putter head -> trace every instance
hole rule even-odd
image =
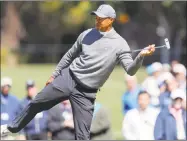
[[[169,50],[170,48],[170,44],[168,38],[165,38],[164,42],[165,41],[166,48]]]

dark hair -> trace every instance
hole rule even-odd
[[[151,97],[149,93],[145,90],[140,90],[138,94],[138,99],[139,97],[140,96],[144,94],[146,94],[150,97]]]

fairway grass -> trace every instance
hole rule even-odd
[[[122,112],[122,102],[121,98],[126,88],[124,81],[124,76],[125,72],[122,68],[122,67],[117,66],[112,73],[107,81],[101,89],[97,94],[97,101],[99,102],[106,107],[109,111],[110,117],[112,124],[112,130],[114,134],[115,139],[123,139],[121,131],[123,117]],[[26,94],[26,88],[25,84],[26,80],[31,79],[35,80],[37,86],[39,91],[44,87],[46,82],[49,78],[52,72],[55,68],[55,64],[47,64],[45,65],[35,64],[33,65],[20,65],[17,67],[12,68],[10,67],[1,66],[1,77],[6,76],[10,76],[13,80],[13,86],[11,92],[15,95],[20,99],[22,99]],[[140,81],[141,83],[146,76],[145,70],[143,68],[138,71],[136,75],[138,79],[139,83]]]

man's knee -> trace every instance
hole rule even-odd
[[[55,105],[59,103],[60,103],[61,100],[57,100],[45,101],[40,101],[36,99],[33,99],[30,103],[30,105],[31,109],[32,109],[37,112],[42,112],[40,111],[48,110],[54,106]]]

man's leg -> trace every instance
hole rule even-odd
[[[96,92],[83,92],[79,90],[74,93],[70,95],[70,100],[72,108],[74,121],[75,135],[75,139],[78,140],[89,140],[90,138],[90,131],[93,114],[94,108],[95,94]],[[86,97],[85,94],[86,93],[89,95],[91,95],[94,97]]]
[[[21,111],[17,117],[15,117],[15,118],[9,126],[8,124],[8,130],[13,133],[19,132],[22,129],[34,118],[36,114],[44,110],[47,110],[51,108],[62,101],[68,99],[69,93],[65,93],[61,91],[60,91],[54,87],[53,86],[52,84],[48,84],[41,92],[37,94],[35,98]]]

